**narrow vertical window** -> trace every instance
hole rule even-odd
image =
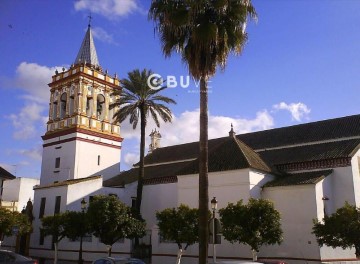
[[[39,214],[39,218],[41,219],[44,215],[45,210],[46,198],[44,197],[42,197],[41,200]]]
[[[60,157],[57,157],[55,161],[55,168],[60,168]]]
[[[100,165],[100,155],[98,155],[97,164]]]
[[[55,205],[54,214],[56,214],[60,213],[61,197],[62,196],[56,196]]]

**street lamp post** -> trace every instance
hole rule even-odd
[[[80,243],[79,258],[78,262],[79,264],[83,264],[82,252],[83,236],[83,228],[84,228],[82,224],[81,226],[82,231],[81,229]],[[82,219],[84,223],[85,215],[85,211],[87,203],[84,198],[81,200],[81,204],[82,218]]]
[[[217,202],[216,197],[212,197],[214,198],[211,201],[211,208],[213,212],[212,227],[213,231],[212,232],[213,242],[213,263],[216,263],[216,246],[215,241],[216,237],[215,230],[215,214],[217,207],[218,200]]]

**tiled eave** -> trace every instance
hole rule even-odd
[[[285,164],[280,164],[276,165],[276,168],[280,171],[287,171],[285,172],[292,171],[310,170],[317,169],[329,168],[342,167],[346,167],[351,165],[351,157],[345,157],[343,158],[327,159],[323,160],[309,161]]]
[[[178,181],[177,178],[177,176],[169,176],[167,177],[163,177],[147,179],[144,180],[144,185],[154,185],[159,184],[176,183]]]
[[[101,176],[92,176],[84,178],[67,180],[59,182],[55,182],[51,184],[41,186],[41,185],[34,186],[33,190],[44,189],[45,189],[57,187],[67,186],[79,183],[88,181],[93,180],[101,179],[103,177]]]

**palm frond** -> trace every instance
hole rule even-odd
[[[181,54],[183,62],[187,65],[192,76],[197,80],[215,74],[217,66],[224,70],[229,53],[240,54],[247,40],[247,34],[244,30],[249,18],[256,21],[257,15],[255,9],[250,0],[194,0],[180,1],[152,0],[148,18],[154,21],[156,29],[159,35],[163,52],[166,57],[171,55],[173,51]]]
[[[114,119],[118,122],[121,123],[128,118],[130,123],[135,130],[140,120],[140,112],[143,106],[145,109],[145,116],[147,117],[150,115],[154,120],[157,126],[160,126],[160,118],[165,122],[171,121],[171,110],[162,103],[171,104],[176,104],[175,100],[160,94],[166,87],[155,90],[150,88],[147,83],[148,79],[153,73],[151,70],[145,69],[142,70],[136,69],[128,73],[128,77],[121,80],[122,87],[122,91],[116,91],[111,95],[116,97],[116,100],[110,105],[110,109],[118,109],[114,115]],[[148,120],[144,120],[146,124]]]

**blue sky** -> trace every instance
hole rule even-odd
[[[232,122],[237,133],[280,127],[355,114],[359,114],[360,68],[360,0],[252,0],[260,19],[248,25],[249,40],[241,56],[230,56],[225,72],[219,71],[210,83],[209,108],[209,134],[211,138],[226,136]],[[188,74],[187,69],[176,53],[169,59],[164,59],[158,38],[154,33],[153,23],[147,19],[147,11],[151,2],[146,0],[104,0],[100,1],[80,0],[75,1],[15,0],[1,0],[0,5],[0,130],[0,165],[20,177],[40,177],[42,142],[41,137],[45,132],[48,111],[49,89],[47,85],[56,68],[67,67],[73,63],[81,44],[88,22],[88,16],[91,11],[95,45],[101,66],[112,74],[116,73],[123,79],[130,70],[148,68],[163,76],[174,75],[177,79]],[[194,141],[198,139],[198,118],[199,96],[195,82],[190,82],[190,87],[168,89],[165,93],[177,101],[177,105],[172,107],[174,119],[172,124],[161,124],[162,146]],[[122,124],[123,145],[121,159],[121,170],[128,169],[138,158],[139,131],[133,130],[127,122]],[[147,128],[148,135],[155,126],[150,122]]]

